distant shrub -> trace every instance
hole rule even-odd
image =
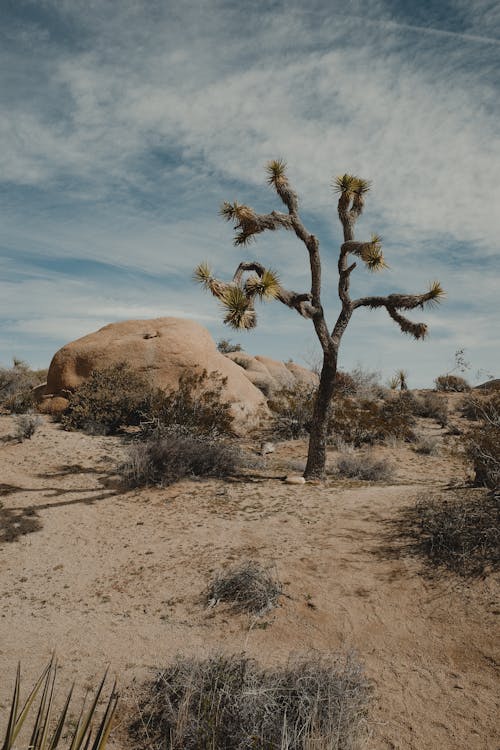
[[[440,444],[438,439],[433,436],[421,436],[417,441],[414,448],[415,452],[424,455],[437,455],[439,451]]]
[[[382,385],[380,372],[364,370],[361,366],[357,366],[348,373],[355,383],[355,392],[358,397],[368,400],[383,398],[389,390]]]
[[[127,459],[120,468],[120,474],[129,486],[154,486],[165,487],[183,479],[194,476],[203,477],[222,477],[235,474],[241,467],[243,460],[240,449],[234,444],[215,436],[199,435],[177,429],[146,442],[136,441],[129,447]]]
[[[42,418],[38,415],[31,413],[25,413],[14,417],[16,427],[15,434],[15,438],[21,442],[32,437],[43,422]]]
[[[219,352],[225,354],[242,351],[242,346],[238,343],[232,345],[231,340],[222,339],[217,342],[217,348]]]
[[[139,425],[145,411],[152,398],[152,390],[145,378],[123,362],[90,373],[89,378],[78,387],[69,397],[69,405],[61,418],[62,427],[67,430],[83,430],[93,434],[112,434],[117,432],[120,427],[127,425]]]
[[[244,612],[259,615],[269,610],[277,605],[279,597],[282,592],[282,588],[273,571],[262,566],[259,562],[250,560],[241,563],[236,566],[218,573],[208,587],[205,597],[207,604],[215,604],[219,602],[228,603],[235,613]]]
[[[394,468],[387,459],[377,459],[369,453],[346,452],[337,460],[337,471],[340,476],[344,477],[370,481],[388,481],[392,479],[394,475]]]
[[[143,438],[157,437],[178,427],[200,435],[232,434],[233,417],[230,405],[223,397],[223,391],[227,381],[219,373],[203,371],[199,373],[186,372],[181,375],[177,389],[167,392],[157,390],[153,391],[143,408],[141,418],[141,431]]]
[[[488,396],[487,392],[478,393],[472,392],[464,396],[458,408],[461,415],[467,419],[473,421],[477,421],[481,419],[486,403],[488,400]]]
[[[35,404],[33,389],[45,381],[47,370],[42,370],[34,371],[22,360],[14,359],[12,368],[0,368],[0,406],[13,413],[20,414],[26,413],[34,408]]]
[[[339,396],[350,396],[356,394],[357,388],[357,384],[353,376],[349,372],[338,371],[335,378],[335,397]]]
[[[472,461],[475,472],[475,485],[484,486],[496,490],[500,490],[500,391],[492,396],[484,400],[482,404],[478,406],[478,425],[470,430],[465,437],[465,454]]]
[[[329,425],[329,434],[337,441],[340,437],[344,441],[357,447],[367,444],[373,444],[382,442],[391,437],[404,440],[414,440],[413,426],[415,421],[405,399],[403,394],[384,402],[380,402],[365,399],[359,400],[348,398],[334,400],[332,404],[332,412]]]
[[[452,493],[424,496],[419,498],[414,508],[407,511],[402,520],[401,530],[404,536],[410,540],[409,551],[424,557],[428,563],[434,566],[446,568],[460,575],[469,577],[481,575],[500,568],[500,494],[466,490],[458,491]]]
[[[450,374],[445,374],[436,378],[434,382],[437,391],[448,392],[466,392],[471,390],[471,388],[467,381],[462,377]]]
[[[321,748],[332,750],[355,750],[366,735],[367,718],[372,689],[360,665],[352,655],[344,659],[313,657],[294,660],[283,666],[265,670],[245,655],[226,656],[220,655],[201,659],[178,657],[168,669],[158,672],[156,679],[147,686],[147,692],[140,706],[141,716],[130,729],[137,750],[148,750],[153,747],[168,750],[198,750],[209,748],[224,750],[278,749],[298,750]]]
[[[267,402],[273,416],[272,429],[274,435],[283,439],[296,439],[309,434],[317,388],[313,386],[295,385],[295,386],[281,389],[274,394],[272,399]]]
[[[448,404],[445,396],[442,396],[434,392],[429,392],[421,396],[418,400],[416,411],[414,412],[417,416],[434,419],[443,427],[444,427],[448,424],[449,414]]]

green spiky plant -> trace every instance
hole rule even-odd
[[[18,666],[5,737],[0,750],[21,750],[21,746],[16,741],[29,716],[35,712],[36,700],[39,695],[39,700],[29,742],[24,746],[25,750],[55,750],[61,747],[61,741],[67,732],[67,717],[73,690],[72,687],[59,714],[54,716],[53,703],[57,669],[56,658],[52,658],[34,685],[22,708],[20,708],[20,666]],[[104,687],[106,678],[105,674],[87,710],[84,703],[70,739],[66,750],[104,750],[111,728],[111,724],[117,705],[118,697],[115,691],[115,683],[99,723],[94,726],[97,718],[97,706]]]
[[[214,277],[208,263],[203,263],[194,271],[195,279],[220,300],[225,314],[224,322],[236,329],[252,329],[257,323],[255,300],[275,299],[296,310],[301,316],[311,319],[323,352],[323,362],[311,427],[307,462],[304,474],[305,478],[322,478],[325,472],[327,431],[329,407],[334,394],[339,346],[343,335],[354,311],[362,306],[372,309],[384,307],[389,315],[399,326],[401,330],[417,339],[423,339],[427,332],[427,325],[409,320],[400,312],[439,302],[445,294],[439,282],[433,282],[427,292],[418,295],[392,294],[384,297],[374,296],[351,299],[349,292],[351,274],[356,267],[356,262],[349,263],[349,256],[360,258],[370,272],[382,271],[388,267],[383,255],[381,236],[374,234],[368,242],[359,242],[354,239],[354,226],[363,210],[366,195],[370,188],[369,181],[348,173],[334,179],[333,188],[339,194],[337,209],[343,229],[344,241],[340,248],[338,263],[338,293],[341,304],[340,313],[333,328],[328,327],[321,300],[321,262],[318,239],[306,229],[299,215],[298,197],[288,181],[285,161],[275,160],[267,164],[268,184],[273,187],[289,212],[272,211],[268,214],[258,214],[250,207],[237,203],[224,202],[219,213],[228,221],[233,222],[236,232],[234,239],[235,246],[246,246],[262,232],[283,229],[291,231],[303,242],[308,252],[311,277],[310,292],[299,293],[285,289],[276,273],[257,262],[240,262],[231,282],[224,282]]]

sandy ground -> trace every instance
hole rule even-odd
[[[462,462],[444,446],[438,456],[420,456],[404,445],[377,449],[397,462],[397,475],[390,485],[329,480],[323,485],[288,486],[278,479],[251,477],[237,481],[186,481],[167,489],[123,491],[114,470],[125,449],[118,438],[66,433],[47,419],[30,442],[0,441],[0,714],[4,723],[17,661],[21,659],[25,691],[55,649],[61,663],[60,688],[76,680],[80,688],[95,684],[107,663],[118,678],[122,697],[120,717],[111,747],[127,750],[124,728],[142,681],[178,653],[206,654],[214,650],[244,651],[269,664],[284,661],[291,652],[356,650],[376,688],[368,748],[407,750],[499,750],[498,719],[498,644],[499,584],[492,577],[469,584],[447,576],[430,579],[420,574],[423,566],[388,541],[392,519],[421,492],[464,480]],[[232,615],[219,606],[207,610],[200,598],[215,569],[246,558],[275,564],[285,591],[280,607],[260,619]],[[286,474],[305,454],[305,443],[279,444],[261,475]],[[0,417],[0,438],[13,431],[12,417]],[[427,419],[425,430],[441,435],[442,431]]]

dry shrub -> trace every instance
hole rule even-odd
[[[394,469],[390,462],[386,459],[377,459],[369,453],[363,453],[347,452],[338,459],[337,464],[337,471],[339,475],[343,477],[359,479],[369,481],[390,481],[394,475]]]
[[[349,398],[335,400],[332,405],[332,413],[329,425],[329,433],[337,439],[342,438],[345,442],[358,447],[362,445],[380,443],[391,437],[404,440],[414,440],[413,426],[415,421],[403,395],[381,403],[370,400],[356,400]]]
[[[11,368],[0,368],[0,405],[11,413],[22,414],[32,410],[35,406],[35,401],[33,391],[35,387],[42,384],[45,380],[47,371],[43,370],[33,371],[25,362],[15,359]]]
[[[43,422],[42,418],[38,415],[31,413],[25,413],[14,417],[16,428],[14,437],[21,442],[32,437]]]
[[[63,427],[68,430],[82,429],[93,434],[113,434],[125,426],[141,426],[141,433],[144,438],[158,437],[178,425],[201,434],[230,432],[232,420],[230,405],[222,400],[222,391],[226,381],[216,373],[187,373],[181,376],[177,389],[167,393],[150,385],[145,377],[122,362],[101,370],[92,372],[87,380],[70,395],[68,407],[60,419]]]
[[[182,373],[177,389],[167,393],[157,390],[153,391],[142,414],[141,423],[141,434],[143,438],[157,437],[178,427],[201,435],[231,434],[233,419],[230,405],[223,397],[223,391],[228,379],[215,372],[208,374],[205,370],[199,373]]]
[[[129,446],[127,460],[120,466],[120,473],[127,485],[135,487],[146,486],[154,486],[165,487],[187,477],[198,476],[223,477],[236,474],[244,461],[241,452],[235,444],[222,439],[218,436],[201,435],[175,429],[147,442],[138,441]]]
[[[125,363],[121,362],[100,370],[93,371],[87,380],[80,385],[69,397],[69,405],[61,418],[61,424],[65,430],[83,430],[92,434],[114,434],[124,425],[139,425],[151,395],[151,389],[145,378]]]
[[[141,716],[130,728],[137,750],[199,750],[209,748],[216,750],[313,750],[356,750],[366,735],[367,716],[372,690],[362,668],[353,655],[335,658],[315,656],[293,660],[284,666],[266,670],[244,655],[225,656],[219,655],[203,659],[180,657],[168,668],[158,673],[156,679],[147,686],[147,693],[140,706]]]
[[[477,405],[478,425],[470,430],[465,437],[465,451],[468,458],[472,461],[475,471],[475,484],[493,489],[500,489],[500,391]]]
[[[279,597],[282,592],[282,587],[275,575],[275,571],[264,567],[259,562],[250,560],[229,569],[219,572],[209,586],[206,593],[206,600],[208,604],[215,604],[219,602],[228,603],[232,611],[236,613],[244,612],[259,615],[271,609],[277,605]]]
[[[445,568],[465,577],[470,577],[483,575],[500,567],[500,494],[467,490],[456,490],[445,495],[435,494],[420,497],[415,506],[404,515],[401,530],[406,538],[410,539],[409,550],[413,553],[424,557],[427,563],[433,566]]]
[[[417,416],[434,419],[439,423],[441,427],[445,427],[448,423],[448,403],[446,397],[433,392],[429,392],[421,396],[417,401],[414,413]]]
[[[418,440],[414,447],[415,452],[424,455],[437,455],[439,451],[440,444],[439,439],[433,436],[421,436]]]
[[[300,385],[288,388],[284,388],[276,392],[272,399],[267,402],[273,414],[272,431],[275,436],[284,439],[296,439],[308,435],[310,430],[317,387]]]
[[[467,392],[471,390],[469,383],[462,377],[450,374],[446,374],[437,377],[434,381],[436,390],[444,392]]]

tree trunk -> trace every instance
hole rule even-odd
[[[334,390],[335,378],[337,371],[337,352],[324,354],[319,386],[314,407],[309,443],[307,464],[304,473],[306,479],[323,477],[325,472],[326,456],[326,445],[329,409]]]

